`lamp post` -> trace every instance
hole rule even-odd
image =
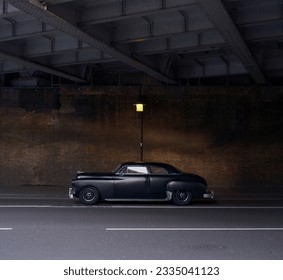
[[[143,116],[144,104],[142,103],[138,103],[133,105],[137,106],[136,107],[136,112],[139,113],[140,123],[140,161],[143,161]]]

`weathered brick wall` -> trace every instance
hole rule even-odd
[[[203,175],[211,185],[224,186],[243,186],[247,185],[270,186],[282,185],[283,155],[282,143],[283,135],[282,129],[283,115],[283,88],[247,87],[150,87],[143,90],[146,97],[146,103],[144,115],[144,159],[150,161],[161,161],[168,162],[182,169]],[[102,87],[95,88],[53,91],[0,91],[0,186],[25,185],[68,185],[77,170],[112,170],[120,161],[139,160],[139,119],[133,104],[137,102],[139,87]]]

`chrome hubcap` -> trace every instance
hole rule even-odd
[[[95,195],[93,191],[91,190],[86,190],[84,194],[84,198],[89,201],[93,199]]]
[[[188,197],[187,192],[184,192],[178,191],[177,195],[178,199],[183,201],[187,199]]]

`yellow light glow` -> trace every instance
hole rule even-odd
[[[138,103],[140,104],[135,104],[136,106],[136,112],[143,112],[143,108],[144,104]]]

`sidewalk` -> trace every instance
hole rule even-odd
[[[236,187],[216,187],[212,188],[215,192],[215,199],[236,200],[282,200],[283,202],[283,186],[277,186],[271,187],[273,186],[264,187],[238,186]]]
[[[65,186],[49,185],[21,185],[19,186],[12,186],[6,187],[0,186],[0,199],[7,198],[28,198],[49,199],[60,199],[69,198],[68,195],[68,191],[69,187]]]
[[[211,187],[210,189],[214,191],[215,195],[215,200],[283,200],[283,186],[270,187],[252,187],[242,186],[240,187]],[[9,198],[27,198],[50,199],[68,199],[68,186],[44,185],[23,185],[21,186],[14,186],[6,187],[0,186],[0,199]]]

